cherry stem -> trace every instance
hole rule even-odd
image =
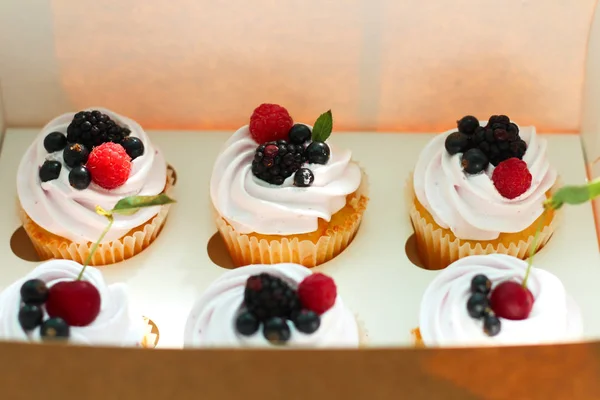
[[[528,263],[524,279],[523,280],[522,287],[526,289],[527,287],[527,283],[533,264],[533,260],[538,246],[539,236],[545,224],[548,215],[548,211],[551,207],[550,203],[545,203],[543,212],[540,218],[539,224],[536,230],[532,244],[530,248],[530,252],[528,260]]]
[[[114,218],[111,212],[104,210],[101,206],[96,206],[96,213],[100,215],[105,216],[109,222],[107,226],[102,233],[100,237],[93,245],[83,265],[83,267],[78,276],[76,280],[81,280],[85,271],[85,270],[91,261],[93,256],[98,248],[100,244],[112,226],[113,222],[114,222]]]

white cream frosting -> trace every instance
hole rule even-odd
[[[492,289],[501,282],[511,280],[522,282],[528,265],[525,261],[506,255],[494,254],[483,256],[470,256],[457,261],[438,273],[426,290],[422,299],[420,311],[419,326],[422,338],[426,346],[486,346],[509,345],[528,345],[570,342],[580,340],[583,333],[581,317],[578,307],[567,294],[561,281],[554,275],[544,270],[533,267],[529,276],[527,285],[535,300],[529,317],[524,320],[510,320],[501,318],[501,331],[495,336],[490,337],[484,333],[482,320],[476,320],[468,314],[466,304],[471,294],[470,287],[472,278],[478,274],[485,274],[492,282]]]
[[[246,282],[250,276],[266,272],[282,279],[295,287],[306,277],[312,274],[309,269],[297,264],[285,263],[274,265],[254,265],[238,268],[227,272],[209,286],[205,292],[194,305],[189,315],[185,329],[184,342],[184,347],[273,347],[264,336],[261,329],[251,336],[245,336],[238,333],[235,328],[235,319],[242,306]],[[338,295],[333,307],[321,315],[321,323],[319,328],[314,334],[305,334],[296,330],[293,323],[289,322],[291,337],[285,346],[276,346],[277,348],[304,347],[318,348],[329,347],[359,347],[359,333],[356,319],[349,309],[347,309]]]
[[[134,317],[130,316],[128,305],[128,297],[125,284],[121,283],[107,285],[98,269],[91,267],[87,267],[82,279],[90,282],[99,290],[101,297],[101,309],[99,315],[90,325],[83,327],[70,327],[69,343],[87,345],[138,346],[145,334],[145,326],[142,316]],[[81,264],[68,260],[54,260],[41,264],[24,277],[13,283],[0,293],[0,337],[4,340],[41,342],[40,327],[26,333],[19,324],[18,315],[21,301],[20,290],[23,283],[31,279],[41,279],[49,287],[59,282],[76,279],[82,268]],[[49,316],[45,313],[45,320]]]
[[[164,190],[167,175],[166,162],[162,154],[151,142],[141,126],[132,120],[102,108],[91,108],[87,110],[98,110],[107,115],[119,125],[126,125],[131,131],[131,135],[140,139],[144,146],[144,154],[132,161],[131,173],[125,184],[118,188],[111,190],[104,189],[92,182],[86,190],[78,190],[71,187],[68,180],[69,169],[64,162],[61,151],[49,154],[43,144],[45,136],[50,133],[56,131],[66,134],[67,128],[76,113],[64,114],[49,122],[42,130],[36,139],[23,156],[17,174],[17,187],[20,203],[24,210],[35,223],[48,231],[77,243],[93,242],[97,241],[107,224],[106,218],[97,214],[94,209],[98,205],[109,211],[122,198],[134,195],[158,195]],[[102,242],[109,242],[120,238],[132,229],[147,222],[159,212],[160,206],[141,209],[131,216],[117,215],[112,228]],[[56,180],[41,182],[39,178],[39,169],[45,160],[56,160],[62,163],[60,175]]]
[[[251,136],[247,125],[237,131],[226,143],[216,160],[212,174],[210,188],[213,205],[221,216],[238,232],[283,235],[308,233],[317,230],[319,217],[329,222],[332,215],[344,207],[346,203],[346,196],[356,191],[361,183],[361,171],[358,165],[351,161],[351,151],[344,149],[339,149],[327,141],[331,151],[330,160],[326,165],[308,164],[307,168],[311,169],[314,175],[314,181],[311,187],[300,188],[293,185],[293,175],[286,179],[282,186],[271,185],[252,175],[251,166],[258,145]]]
[[[451,155],[445,149],[446,136],[457,130],[448,131],[435,137],[423,150],[418,159],[414,173],[414,188],[417,199],[432,216],[437,224],[443,228],[449,228],[458,238],[466,240],[496,240],[500,233],[510,233],[519,232],[527,228],[542,214],[545,194],[555,183],[557,175],[547,159],[547,141],[536,135],[535,127],[522,127],[519,134],[528,146],[523,158],[532,176],[531,186],[526,192],[514,199],[504,198],[496,189],[491,179],[494,167],[491,163],[484,173],[474,175],[464,174],[461,164],[462,153]]]

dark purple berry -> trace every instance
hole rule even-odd
[[[63,152],[63,157],[65,164],[71,168],[81,165],[86,163],[89,156],[89,151],[87,147],[82,144],[76,143],[67,146]]]
[[[283,184],[285,180],[296,172],[301,167],[303,160],[302,154],[303,150],[302,146],[291,144],[284,140],[276,142],[269,142],[264,145],[257,146],[252,164],[252,172],[254,176],[268,183],[275,185],[279,185]]]
[[[469,314],[472,318],[479,319],[483,317],[486,313],[489,308],[489,301],[488,297],[484,294],[479,292],[474,292],[469,298],[467,302],[467,310]]]
[[[466,116],[456,122],[458,123],[457,124],[459,132],[469,135],[472,135],[475,131],[480,125],[479,121],[473,116]]]
[[[291,332],[286,320],[282,318],[278,317],[273,317],[265,322],[263,329],[263,334],[266,339],[273,344],[285,344],[289,340],[291,336]]]
[[[78,190],[84,190],[90,185],[91,181],[91,175],[86,167],[82,165],[75,167],[70,171],[69,176],[69,182],[72,187]]]
[[[306,148],[305,152],[308,163],[315,164],[325,164],[329,161],[330,155],[330,148],[326,143],[322,142],[314,141]]]
[[[143,142],[138,138],[134,136],[129,136],[124,138],[120,143],[126,151],[131,158],[133,160],[143,155],[145,150]]]
[[[470,142],[469,138],[466,134],[459,132],[453,132],[446,137],[445,143],[445,147],[447,151],[450,155],[455,155],[453,154],[461,153],[468,149]]]
[[[56,152],[64,149],[67,144],[67,140],[65,135],[60,132],[52,132],[47,135],[44,139],[43,143],[46,150],[50,153]]]
[[[39,170],[39,175],[41,182],[45,182],[57,179],[60,175],[61,169],[62,169],[62,165],[60,162],[52,160],[46,160]]]
[[[288,134],[290,142],[297,145],[302,145],[308,141],[311,137],[312,133],[310,129],[306,125],[300,124],[293,125]]]
[[[301,309],[300,302],[297,292],[288,283],[277,277],[266,273],[260,273],[262,274],[250,276],[247,280],[244,293],[244,304],[248,311],[252,314],[260,321],[265,321],[273,317],[287,318],[295,312]]]
[[[307,310],[302,310],[294,316],[293,322],[298,331],[308,334],[311,334],[317,331],[320,326],[320,318],[318,314],[313,311]]]
[[[83,111],[76,114],[67,129],[67,138],[69,143],[79,143],[84,145],[89,149],[106,142],[110,142],[119,143],[130,134],[130,130],[126,127],[122,127],[118,125],[108,116],[95,109],[94,111]]]
[[[489,294],[491,290],[492,283],[488,277],[482,274],[479,274],[474,276],[471,282],[471,291],[474,293],[481,293],[485,295]]]
[[[489,163],[488,157],[486,155],[483,151],[477,148],[473,148],[468,150],[463,154],[461,163],[464,171],[470,174],[477,174],[485,170]]]
[[[489,313],[485,315],[483,328],[485,333],[489,336],[495,336],[500,332],[501,328],[501,323],[500,319],[496,317],[493,313]]]
[[[311,186],[314,181],[314,175],[310,169],[306,168],[299,168],[301,169],[297,170],[294,176],[294,185],[300,187],[306,187]]]
[[[266,146],[263,152],[264,153],[264,157],[271,158],[273,158],[278,155],[279,151],[279,149],[278,145],[272,144]],[[286,145],[284,144],[279,144],[284,146]]]
[[[41,327],[40,332],[43,340],[61,339],[65,339],[69,337],[70,333],[70,327],[62,318],[58,317],[54,317],[44,321]]]
[[[43,311],[39,305],[31,304],[24,304],[20,309],[18,315],[18,319],[21,326],[25,331],[30,331],[34,329],[42,323],[43,319]]]
[[[20,289],[21,301],[26,304],[35,305],[40,305],[46,302],[48,295],[48,289],[46,285],[43,280],[37,279],[32,279],[23,283]]]
[[[248,336],[252,335],[258,331],[259,327],[259,322],[256,316],[245,310],[241,313],[240,313],[236,319],[236,329],[239,333],[243,335]]]

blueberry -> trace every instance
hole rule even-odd
[[[46,285],[42,280],[38,279],[32,279],[23,283],[20,289],[21,300],[26,304],[35,305],[40,305],[45,303],[48,298],[48,289]]]
[[[294,316],[294,323],[298,331],[308,334],[311,334],[317,331],[320,326],[320,316],[313,311],[307,310],[303,310]]]
[[[289,327],[285,319],[278,317],[272,317],[265,322],[263,330],[263,334],[266,339],[273,344],[283,344],[289,340],[291,336],[291,332]]]
[[[481,293],[485,295],[490,294],[492,284],[488,277],[482,274],[479,274],[474,276],[471,282],[471,291],[474,293]]]
[[[32,304],[25,304],[20,308],[18,315],[18,319],[21,326],[25,331],[29,331],[34,329],[42,323],[43,319],[43,312],[40,306]]]
[[[89,155],[89,151],[86,146],[76,143],[67,146],[63,152],[63,158],[66,164],[71,168],[81,165],[86,163]]]
[[[310,169],[306,168],[301,168],[296,171],[296,172],[294,176],[294,185],[300,187],[306,187],[311,186],[314,181],[314,175]]]
[[[484,323],[483,328],[485,333],[489,336],[494,336],[498,334],[500,332],[501,328],[501,321],[492,313],[488,313],[484,318]]]
[[[70,172],[68,177],[70,185],[74,188],[78,190],[84,190],[90,185],[91,181],[91,176],[88,169],[85,166],[81,165],[73,168]]]
[[[297,145],[301,145],[308,141],[311,137],[312,133],[310,129],[306,125],[300,124],[293,125],[288,134],[290,142]]]
[[[46,160],[39,170],[39,175],[41,182],[45,182],[57,179],[60,175],[60,172],[62,168],[62,164],[58,161]]]
[[[329,146],[325,143],[316,141],[311,143],[305,150],[307,159],[309,163],[314,164],[325,164],[329,161],[330,155],[330,150]]]
[[[463,170],[467,173],[472,174],[476,174],[481,172],[486,169],[489,164],[488,158],[483,151],[477,148],[473,148],[468,150],[463,154],[462,159],[462,164]]]
[[[239,333],[243,335],[248,336],[252,335],[258,331],[259,326],[259,322],[257,318],[251,313],[246,310],[238,315],[236,322],[236,329]]]
[[[47,135],[44,139],[43,143],[46,150],[50,153],[56,152],[64,149],[67,144],[67,140],[66,136],[62,133],[58,132],[52,132]]]
[[[470,143],[469,137],[465,134],[460,132],[454,132],[446,137],[445,143],[445,147],[448,153],[452,155],[463,152],[469,147]]]
[[[127,136],[119,143],[123,146],[127,153],[131,158],[133,160],[143,155],[145,150],[143,142],[139,138],[132,136]]]
[[[458,130],[463,133],[469,135],[473,134],[475,131],[480,125],[479,121],[473,116],[466,116],[457,121]]]
[[[477,292],[472,294],[469,298],[467,302],[467,310],[469,314],[472,318],[480,319],[484,316],[489,308],[489,301],[486,295],[482,293]]]
[[[68,338],[70,334],[70,327],[62,318],[58,317],[54,317],[47,320],[43,322],[40,332],[43,340],[58,338],[61,339]]]

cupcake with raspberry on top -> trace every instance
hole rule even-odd
[[[368,201],[366,177],[360,167],[353,161],[351,151],[334,146],[329,140],[333,125],[332,112],[328,111],[319,116],[313,127],[294,122],[286,109],[276,104],[261,104],[252,114],[249,125],[240,128],[226,143],[216,160],[211,178],[210,189],[218,229],[236,265],[269,264],[292,262],[311,267],[324,263],[337,255],[349,245],[358,230]]]
[[[542,216],[544,201],[550,196],[557,179],[557,173],[551,166],[547,156],[547,141],[537,135],[534,127],[520,127],[503,115],[494,115],[486,122],[479,122],[474,116],[467,116],[457,121],[458,129],[448,131],[435,137],[420,154],[407,191],[410,217],[415,230],[418,253],[426,269],[442,269],[462,257],[498,253],[506,254],[522,259],[526,258],[537,228],[541,226],[537,251],[549,241],[555,227],[555,216],[554,209]]]
[[[174,182],[173,177],[161,152],[151,142],[141,126],[132,120],[105,109],[94,108],[76,113],[64,114],[49,122],[23,156],[17,173],[17,188],[21,208],[20,214],[23,225],[39,256],[43,260],[54,258],[69,259],[82,263],[90,253],[91,247],[105,227],[105,219],[96,213],[96,205],[109,210],[123,197],[136,195],[151,196],[169,192]],[[150,245],[163,227],[170,205],[161,205],[141,210],[131,215],[116,215],[111,231],[107,233],[90,263],[95,266],[115,263],[131,257]]]

